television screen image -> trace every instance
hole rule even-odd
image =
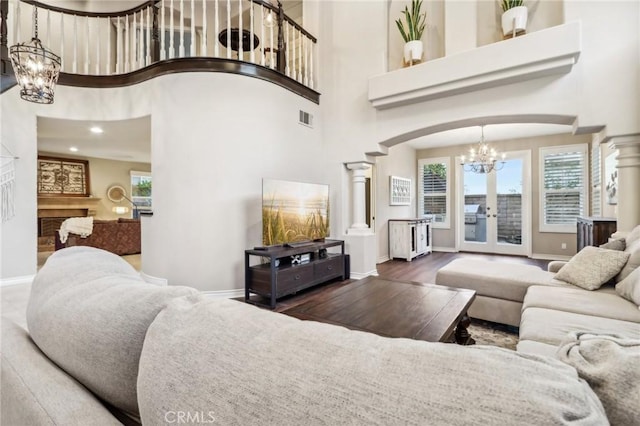
[[[321,239],[329,237],[329,185],[297,182],[269,179],[263,179],[262,208],[263,244],[267,246]]]

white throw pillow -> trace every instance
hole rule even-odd
[[[640,268],[637,268],[623,280],[616,284],[615,288],[617,293],[622,297],[634,303],[640,307]]]
[[[629,257],[629,253],[614,250],[610,250],[597,247],[587,246],[579,252],[564,266],[560,269],[555,278],[588,290],[595,290],[618,274],[625,265]]]
[[[616,239],[608,242],[599,246],[601,248],[620,251],[624,251],[626,247],[625,239],[623,238],[621,239]]]
[[[640,267],[640,240],[636,240],[632,242],[628,239],[626,240],[627,244],[624,252],[631,254],[626,264],[622,269],[616,278],[616,282],[619,282],[623,280],[634,270]]]

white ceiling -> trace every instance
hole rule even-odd
[[[523,124],[507,124],[485,125],[484,130],[485,141],[489,142],[501,140],[508,140],[529,137],[534,137],[558,134],[568,134],[572,133],[572,126],[567,125],[549,124]],[[473,127],[460,128],[432,134],[411,140],[407,142],[412,148],[421,149],[451,146],[475,143],[479,141],[481,136],[481,130],[480,126],[471,126]]]
[[[38,150],[51,153],[125,161],[151,163],[151,139],[150,116],[135,119],[118,121],[83,121],[38,117]],[[573,126],[552,124],[499,124],[497,125],[486,125],[484,130],[486,142],[559,134],[570,134]],[[462,145],[478,142],[480,138],[480,126],[474,126],[439,132],[406,142],[415,149],[420,149]],[[100,127],[105,131],[101,134],[93,134],[89,129],[94,126]],[[77,152],[70,152],[71,147],[79,148]]]
[[[100,158],[123,161],[151,163],[151,127],[150,116],[140,118],[117,121],[91,121],[69,120],[39,117],[37,125],[38,143],[38,151],[60,154]],[[102,134],[94,134],[90,130],[94,125],[104,129]],[[75,147],[79,150],[75,152],[70,151],[70,147]]]

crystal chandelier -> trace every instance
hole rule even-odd
[[[54,91],[59,75],[61,67],[61,58],[44,47],[38,37],[38,24],[37,7],[34,6],[33,23],[34,21],[34,36],[29,42],[19,43],[10,47],[10,57],[17,82],[21,88],[20,93],[21,98],[28,101],[43,104],[51,104],[54,100]]]
[[[481,138],[478,144],[477,148],[470,148],[468,158],[465,154],[461,156],[461,164],[465,171],[471,171],[477,173],[489,173],[492,171],[499,171],[504,167],[506,155],[503,153],[499,155],[495,148],[490,148],[484,139],[484,126],[481,126]],[[501,161],[496,164],[496,159],[500,155]]]

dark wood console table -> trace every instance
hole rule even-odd
[[[245,250],[245,301],[250,303],[259,304],[249,299],[252,293],[268,298],[270,302],[268,306],[272,309],[276,308],[277,299],[336,278],[346,279],[347,274],[345,263],[344,240],[326,240],[319,242],[310,242],[304,246],[294,247],[277,246],[260,249],[253,249]],[[309,260],[299,264],[292,263],[292,256],[302,255],[309,254]],[[268,263],[251,265],[250,260],[252,256],[268,259]],[[326,250],[335,247],[340,247],[340,253],[333,253]]]
[[[617,221],[615,218],[595,217],[579,217],[577,220],[577,251],[579,251],[586,246],[598,246],[607,242],[611,235],[616,232],[617,226]]]

